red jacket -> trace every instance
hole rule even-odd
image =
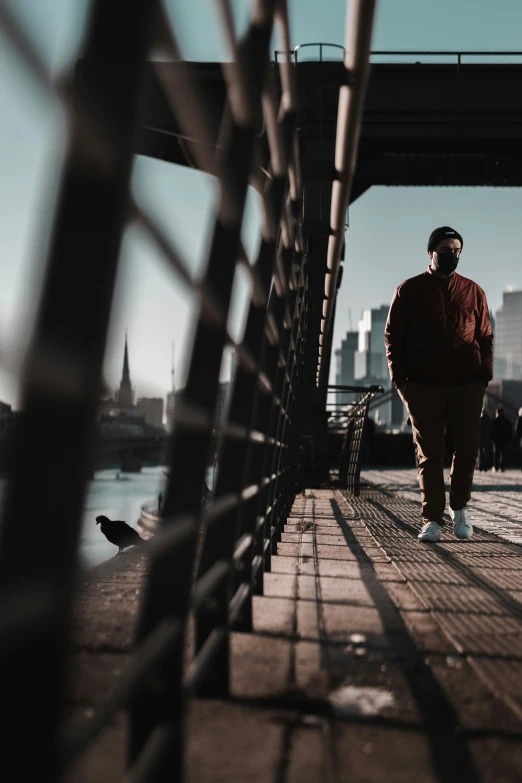
[[[477,284],[455,272],[448,280],[433,273],[430,266],[425,273],[406,280],[396,289],[385,328],[385,343],[390,376],[396,388],[409,381],[441,386],[452,385],[480,379],[487,383],[492,377],[493,335],[485,293]]]

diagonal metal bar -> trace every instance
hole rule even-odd
[[[333,183],[330,222],[330,233],[327,255],[327,275],[325,281],[325,301],[323,307],[322,331],[326,341],[324,347],[323,355],[318,359],[318,384],[327,384],[326,372],[329,362],[325,359],[330,350],[332,323],[341,255],[344,242],[346,215],[356,163],[359,138],[367,83],[369,75],[369,59],[376,0],[349,0],[346,24],[346,45],[344,64],[348,82],[340,87],[335,155],[336,178]]]
[[[220,147],[217,168],[220,178],[221,192],[217,216],[210,248],[208,266],[202,285],[211,293],[227,315],[229,307],[233,280],[240,248],[240,232],[256,138],[256,130],[254,121],[239,125],[231,110],[226,108],[222,131],[223,142]],[[192,431],[185,429],[176,407],[174,430],[169,451],[170,476],[164,504],[165,524],[174,524],[178,515],[199,508],[213,426]],[[159,776],[181,772],[181,758],[183,701],[179,688],[183,660],[178,656],[164,676],[161,696],[156,710],[143,710],[153,695],[145,693],[132,711],[131,760],[138,758],[161,722],[167,721],[177,727],[178,740],[175,744],[176,749],[160,768]],[[220,368],[226,340],[226,328],[209,328],[200,309],[196,319],[193,345],[186,386],[179,398],[195,404],[212,415],[215,409]],[[188,612],[190,596],[190,579],[178,581],[177,576],[164,567],[161,582],[152,574],[146,591],[138,637],[146,636],[166,614]],[[254,14],[244,44],[246,54],[244,62],[249,71],[248,78],[253,91],[252,99],[259,102],[263,88],[273,20],[273,2],[267,0],[256,5],[264,12]],[[228,602],[218,602],[218,609],[210,608],[213,628],[227,626]],[[216,654],[228,656],[228,642],[220,646]],[[195,552],[195,537],[192,550],[186,554],[186,562],[192,563]]]

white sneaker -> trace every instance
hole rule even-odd
[[[438,542],[440,539],[440,535],[441,527],[436,521],[426,522],[417,538],[422,541],[434,542]]]
[[[460,539],[470,539],[473,534],[473,527],[470,521],[469,512],[466,508],[459,510],[454,510],[450,508],[450,516],[453,521],[453,531],[455,536]]]

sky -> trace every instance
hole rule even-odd
[[[389,303],[397,284],[427,267],[426,241],[433,228],[448,224],[462,233],[465,245],[458,271],[476,280],[485,289],[491,309],[500,307],[504,289],[522,289],[521,239],[522,192],[513,188],[371,188],[350,207],[343,280],[339,294],[334,335],[334,349],[350,327],[356,328],[362,309]],[[0,31],[0,280],[0,400],[19,405],[21,364],[33,324],[60,177],[65,132],[62,108],[39,87]],[[141,231],[131,225],[124,234],[104,372],[107,388],[114,389],[119,383],[126,329],[128,334],[132,381],[138,396],[164,396],[170,387],[173,346],[175,351],[176,385],[183,384],[194,310],[189,296]],[[377,4],[372,50],[521,50],[522,2],[513,0],[381,0]],[[138,202],[155,214],[170,237],[176,242],[191,274],[196,277],[204,271],[216,196],[216,185],[208,175],[153,159],[135,157],[131,187]],[[2,0],[19,19],[50,73],[66,74],[80,53],[90,0]],[[219,60],[227,57],[219,26],[216,0],[167,0],[166,4],[185,56],[189,60]],[[345,8],[343,0],[289,0],[292,45],[313,41],[343,44]],[[242,235],[249,255],[254,258],[259,239],[261,216],[257,195],[249,195]],[[241,339],[249,290],[243,272],[238,272],[229,323],[236,339]],[[248,20],[248,2],[234,2],[239,34]],[[229,359],[226,355],[223,370],[225,378]]]

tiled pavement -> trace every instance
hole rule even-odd
[[[508,470],[503,473],[485,472],[475,471],[472,497],[469,507],[473,525],[499,536],[513,543],[522,545],[522,470]],[[416,469],[379,469],[362,471],[361,482],[369,482],[377,486],[396,492],[418,504],[420,510],[420,500]],[[449,469],[445,469],[446,488],[449,489]]]
[[[187,783],[382,783],[514,783],[522,778],[522,570],[519,547],[480,529],[471,542],[460,542],[445,533],[439,545],[422,544],[415,538],[420,524],[417,502],[376,487],[363,490],[361,498],[348,498],[335,490],[307,490],[296,499],[270,573],[265,575],[265,594],[254,599],[254,633],[232,635],[232,695],[228,701],[192,701],[187,726]],[[128,656],[131,633],[120,633],[130,616],[122,615],[112,648],[100,604],[99,590],[105,590],[104,605],[110,598],[110,579],[105,571],[84,590],[78,622],[79,653],[73,698],[82,709],[96,710],[97,700],[111,688],[111,673]],[[79,783],[121,780],[124,760],[124,723],[114,723],[109,736],[74,770],[70,780]],[[137,587],[136,563],[129,558],[129,590],[135,595]],[[96,649],[97,610],[103,632],[103,647]],[[120,561],[115,590],[126,593]]]

